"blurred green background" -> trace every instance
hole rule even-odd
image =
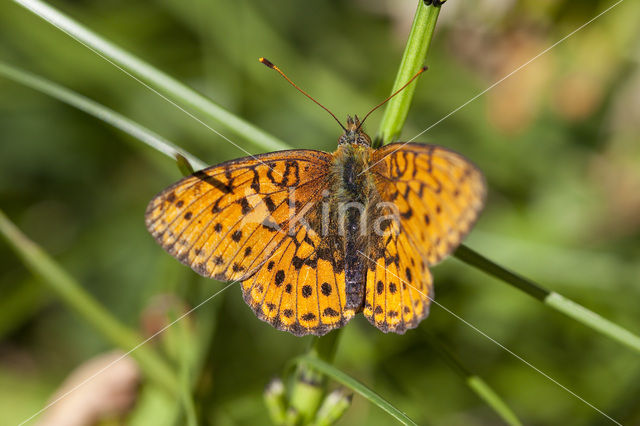
[[[487,176],[490,192],[487,208],[467,242],[470,247],[638,333],[640,313],[640,3],[627,0],[416,139],[456,149],[477,163]],[[55,1],[53,5],[108,39],[191,86],[224,107],[296,147],[333,151],[340,131],[333,120],[256,60],[264,55],[340,117],[364,113],[390,92],[417,2],[413,0],[251,1],[247,0]],[[45,249],[120,320],[148,336],[166,321],[166,307],[179,311],[195,305],[223,287],[221,283],[200,278],[163,252],[144,228],[144,208],[152,196],[181,177],[173,162],[97,119],[0,76],[0,207],[26,234]],[[422,425],[493,425],[500,421],[437,354],[425,329],[442,338],[468,367],[483,377],[527,424],[600,425],[610,421],[436,305],[428,319],[404,336],[384,335],[359,316],[343,331],[335,365],[366,383]],[[434,269],[437,301],[623,424],[640,424],[640,364],[638,355],[452,258]],[[402,140],[410,139],[604,10],[613,1],[491,1],[451,0],[443,7],[428,60],[429,70],[420,80]],[[74,367],[112,347],[36,280],[4,242],[0,246],[0,411],[2,424],[16,424],[38,411]],[[0,5],[0,60],[36,73],[106,105],[159,133],[212,164],[245,154],[83,46],[13,3],[3,1]],[[200,387],[203,420],[210,424],[270,424],[261,397],[265,384],[309,345],[309,338],[296,338],[257,320],[242,300],[239,288],[233,287],[195,312],[188,322],[195,330],[193,349],[208,355]],[[127,422],[133,424],[169,424],[174,407],[156,390],[146,388]],[[394,421],[357,395],[340,424],[385,425]],[[149,344],[171,353],[168,336]],[[251,154],[261,151],[247,142],[227,135]],[[367,122],[372,137],[381,116],[379,112]]]

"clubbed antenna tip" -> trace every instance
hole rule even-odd
[[[267,59],[263,57],[260,57],[259,60],[260,62],[269,68],[274,69],[275,67],[275,65]]]

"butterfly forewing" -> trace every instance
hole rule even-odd
[[[414,248],[423,255],[429,265],[435,265],[455,249],[474,224],[483,206],[486,192],[485,180],[481,172],[470,162],[461,155],[438,146],[413,143],[397,143],[387,145],[374,151],[372,158],[373,172],[376,176],[376,184],[383,200],[390,200],[397,206],[401,225],[401,232],[406,233]]]
[[[162,247],[172,255],[202,275],[228,281],[244,279],[253,274],[288,236],[287,229],[294,210],[290,205],[291,200],[303,200],[311,198],[318,188],[326,185],[330,155],[319,151],[293,150],[249,157],[224,163],[201,171],[176,183],[153,198],[147,208],[146,217],[147,228]]]

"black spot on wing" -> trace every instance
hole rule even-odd
[[[304,285],[302,288],[301,292],[303,297],[306,298],[310,297],[312,294],[313,293],[312,288],[310,285]]]
[[[321,291],[323,295],[328,296],[332,293],[332,288],[330,284],[326,282],[323,282],[321,286]]]

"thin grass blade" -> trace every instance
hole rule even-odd
[[[136,348],[131,354],[137,361],[147,376],[172,393],[177,393],[180,385],[177,376],[172,370],[157,354],[147,347],[140,346],[142,339],[134,332],[121,323],[91,296],[62,268],[45,252],[18,229],[0,209],[0,233],[28,268],[46,284],[65,303],[74,310],[92,326],[96,328],[107,340],[126,351]]]
[[[297,362],[303,362],[309,365],[359,394],[395,418],[401,423],[407,425],[416,425],[416,423],[403,412],[384,399],[384,398],[360,382],[331,365],[314,356],[303,356],[296,359]]]
[[[270,151],[288,149],[286,144],[273,136],[231,113],[189,87],[118,46],[110,42],[43,1],[37,0],[13,0],[18,4],[48,22],[96,53],[115,66],[167,100],[174,105],[221,136],[227,138],[200,119],[202,118],[214,124],[218,127],[232,132],[261,148]]]
[[[41,77],[0,61],[0,75],[57,99],[91,115],[119,129],[163,154],[175,159],[181,156],[197,169],[208,167],[206,163],[147,128],[120,114],[90,99],[71,90]]]
[[[519,275],[495,263],[466,246],[462,245],[453,253],[458,259],[506,283],[515,287],[543,303],[600,333],[640,353],[640,340],[639,336],[569,299],[557,293],[548,290],[530,280]]]

